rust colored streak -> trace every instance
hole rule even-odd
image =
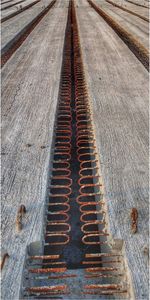
[[[9,254],[8,253],[4,253],[2,256],[1,261],[1,271],[3,269],[6,259],[9,258]]]
[[[87,258],[102,257],[119,257],[123,255],[120,254],[116,254],[118,253],[114,254],[116,253],[89,253],[84,256]]]
[[[32,287],[27,289],[28,292],[33,293],[31,292],[39,293],[55,291],[65,291],[67,289],[67,285],[61,285],[59,286],[50,286],[36,287]]]
[[[89,272],[107,272],[111,271],[112,272],[118,271],[121,269],[114,267],[92,267],[94,268],[90,267],[92,268],[87,268],[86,271]]]
[[[131,216],[131,230],[134,235],[137,231],[138,216],[138,212],[136,208],[132,208],[130,216]]]
[[[67,270],[66,266],[65,268],[47,268],[43,269],[39,268],[33,269],[29,269],[29,272],[32,273],[39,274],[39,273],[43,274],[48,273],[62,273],[66,271]]]
[[[108,289],[115,290],[120,290],[122,289],[122,285],[114,284],[93,284],[89,285],[85,285],[84,288],[87,289],[100,289],[104,290],[106,289],[110,290]]]
[[[49,260],[58,259],[60,258],[60,255],[42,255],[40,256],[29,256],[29,259],[33,260],[37,260],[41,259],[43,260],[47,260],[51,259]]]
[[[92,295],[112,295],[119,294],[123,294],[127,293],[127,290],[120,290],[116,291],[118,290],[111,290],[113,291],[109,290],[105,291],[107,290],[103,291],[89,291],[83,292],[83,294]]]
[[[108,264],[121,263],[121,261],[115,261],[117,260],[113,261],[108,261],[110,260],[106,261],[102,261],[98,260],[100,261],[83,261],[82,264],[87,264],[87,265],[91,264],[95,265],[93,264]]]

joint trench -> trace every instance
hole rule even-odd
[[[98,159],[89,97],[84,72],[74,1],[69,1],[68,16],[64,46],[64,52],[58,101],[58,106],[54,131],[53,154],[53,159],[51,165],[49,185],[49,198],[46,204],[46,209],[45,213],[46,217],[43,241],[31,244],[28,248],[25,263],[26,275],[23,274],[21,293],[21,298],[34,299],[73,299],[113,299],[120,298],[130,299],[130,288],[125,270],[125,263],[121,251],[114,250],[111,242],[111,238],[107,228],[107,213],[104,202],[100,180],[99,164]]]

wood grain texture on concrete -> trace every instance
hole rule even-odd
[[[51,3],[51,0],[42,0],[39,2],[34,6],[25,11],[18,15],[10,19],[3,23],[2,22],[1,35],[2,33],[1,46],[2,50],[3,50],[5,46],[6,48],[12,40],[35,18]]]
[[[5,7],[7,9],[8,6],[8,10],[12,5],[13,8],[13,6],[18,4],[18,2],[23,3],[24,3],[28,0],[16,0],[9,2],[4,2],[6,3],[2,2],[1,5],[1,9],[2,11]]]
[[[104,184],[105,196],[107,202],[110,224],[110,230],[114,238],[121,238],[124,242],[126,255],[132,278],[136,300],[142,299],[149,300],[148,279],[148,256],[145,250],[148,246],[148,220],[149,216],[148,211],[148,72],[118,36],[102,18],[83,0],[77,0],[77,14],[83,57],[84,66],[93,109],[93,119],[95,127],[95,131]],[[138,221],[138,231],[134,236],[131,232],[130,217],[130,212],[133,207],[137,208],[139,216]]]
[[[2,242],[3,248],[7,251],[10,256],[3,268],[2,275],[2,300],[17,300],[19,296],[19,292],[26,248],[27,244],[41,239],[43,226],[43,213],[45,198],[47,191],[47,181],[49,169],[49,163],[56,107],[57,102],[64,40],[68,8],[68,1],[57,0],[56,4],[37,26],[22,45],[5,65],[2,71],[2,176]],[[20,204],[25,204],[27,211],[23,223],[23,229],[20,233],[16,233],[15,222],[18,208]]]
[[[136,38],[148,49],[149,47],[149,26],[148,22],[145,21],[120,9],[116,7],[113,7],[112,5],[105,1],[101,0],[94,0],[94,4],[95,3],[105,11],[109,15],[116,21],[126,30],[130,33]]]
[[[15,13],[16,14],[22,13],[25,9],[32,7],[30,6],[36,4],[37,0],[32,1],[30,0],[25,0],[27,1],[18,4],[14,6],[9,9],[5,10],[2,10],[1,14],[1,18],[2,22],[7,21],[5,20],[7,16],[8,19],[9,18],[14,17]],[[42,0],[38,0],[40,1]]]
[[[122,0],[124,1],[118,0],[113,0],[114,3],[121,5],[121,6],[126,8],[134,12],[138,13],[138,14],[148,18],[149,16],[149,10],[147,8],[134,5],[135,4]]]

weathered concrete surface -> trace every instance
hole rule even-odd
[[[33,3],[33,4],[37,1],[35,0],[27,0],[25,1],[15,5],[14,6],[9,8],[5,10],[2,10],[1,13],[1,18],[3,18],[7,16],[11,16],[13,14],[11,13],[20,12],[21,14],[22,9],[26,7],[30,4]],[[8,2],[7,4],[9,4]]]
[[[1,9],[2,11],[5,7],[6,11],[8,9],[9,11],[10,7],[8,6],[12,6],[12,7],[16,5],[17,5],[18,2],[22,1],[24,1],[20,3],[24,3],[28,0],[14,0],[14,1],[3,3],[5,2],[1,3]]]
[[[68,1],[57,0],[56,4],[48,14],[38,25],[12,57],[6,64],[2,71],[2,245],[8,252],[10,256],[5,265],[2,272],[2,300],[18,299],[24,260],[26,245],[33,241],[40,240],[42,233],[43,211],[47,186],[47,179],[49,168],[49,162],[53,131],[55,113],[57,102],[63,47],[68,8]],[[18,208],[22,203],[26,206],[27,212],[23,222],[23,230],[18,234],[15,228],[15,220]],[[45,149],[40,147],[45,145]]]
[[[131,271],[136,298],[137,299],[149,300],[148,279],[148,255],[143,253],[148,245],[148,141],[148,72],[124,43],[103,19],[83,0],[77,0],[77,14],[83,54],[83,58],[87,80],[93,108],[93,117],[101,165],[105,191],[105,197],[107,202],[110,222],[110,229],[114,238],[120,238],[124,240],[126,253],[129,266]],[[138,231],[135,235],[131,234],[130,225],[130,212],[132,207],[136,207],[139,215],[138,222]]]
[[[141,8],[140,4],[141,5],[148,7],[149,7],[149,0],[125,0],[126,2],[131,1],[132,1],[135,6],[138,6],[138,4]]]
[[[137,6],[129,2],[122,0],[113,0],[114,3],[121,5],[121,6],[126,8],[134,12],[138,13],[138,14],[147,18],[149,17],[149,9],[148,9],[144,7]],[[140,2],[141,4],[143,3],[141,2]]]
[[[25,27],[37,16],[43,11],[45,7],[46,7],[50,4],[51,0],[42,0],[34,6],[10,19],[3,23],[2,22],[1,31],[2,37],[1,46],[2,50],[16,35],[18,35],[21,30]]]
[[[139,40],[148,50],[149,44],[149,26],[148,22],[145,21],[120,9],[110,4],[103,0],[93,0],[95,4],[96,3],[99,6],[116,21],[126,30]]]

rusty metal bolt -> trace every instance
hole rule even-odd
[[[143,249],[143,251],[144,255],[149,257],[149,249],[146,245]]]
[[[9,258],[9,254],[7,252],[3,252],[5,253],[1,254],[1,269],[2,271],[6,258]]]
[[[22,214],[22,217],[26,212],[26,207],[23,205],[22,204],[19,208],[18,213]]]
[[[138,216],[138,212],[136,208],[132,208],[130,216],[131,218],[131,230],[134,235],[137,231]]]
[[[22,229],[22,219],[25,213],[26,213],[26,209],[24,205],[21,205],[18,210],[16,220],[16,228],[19,233]]]

